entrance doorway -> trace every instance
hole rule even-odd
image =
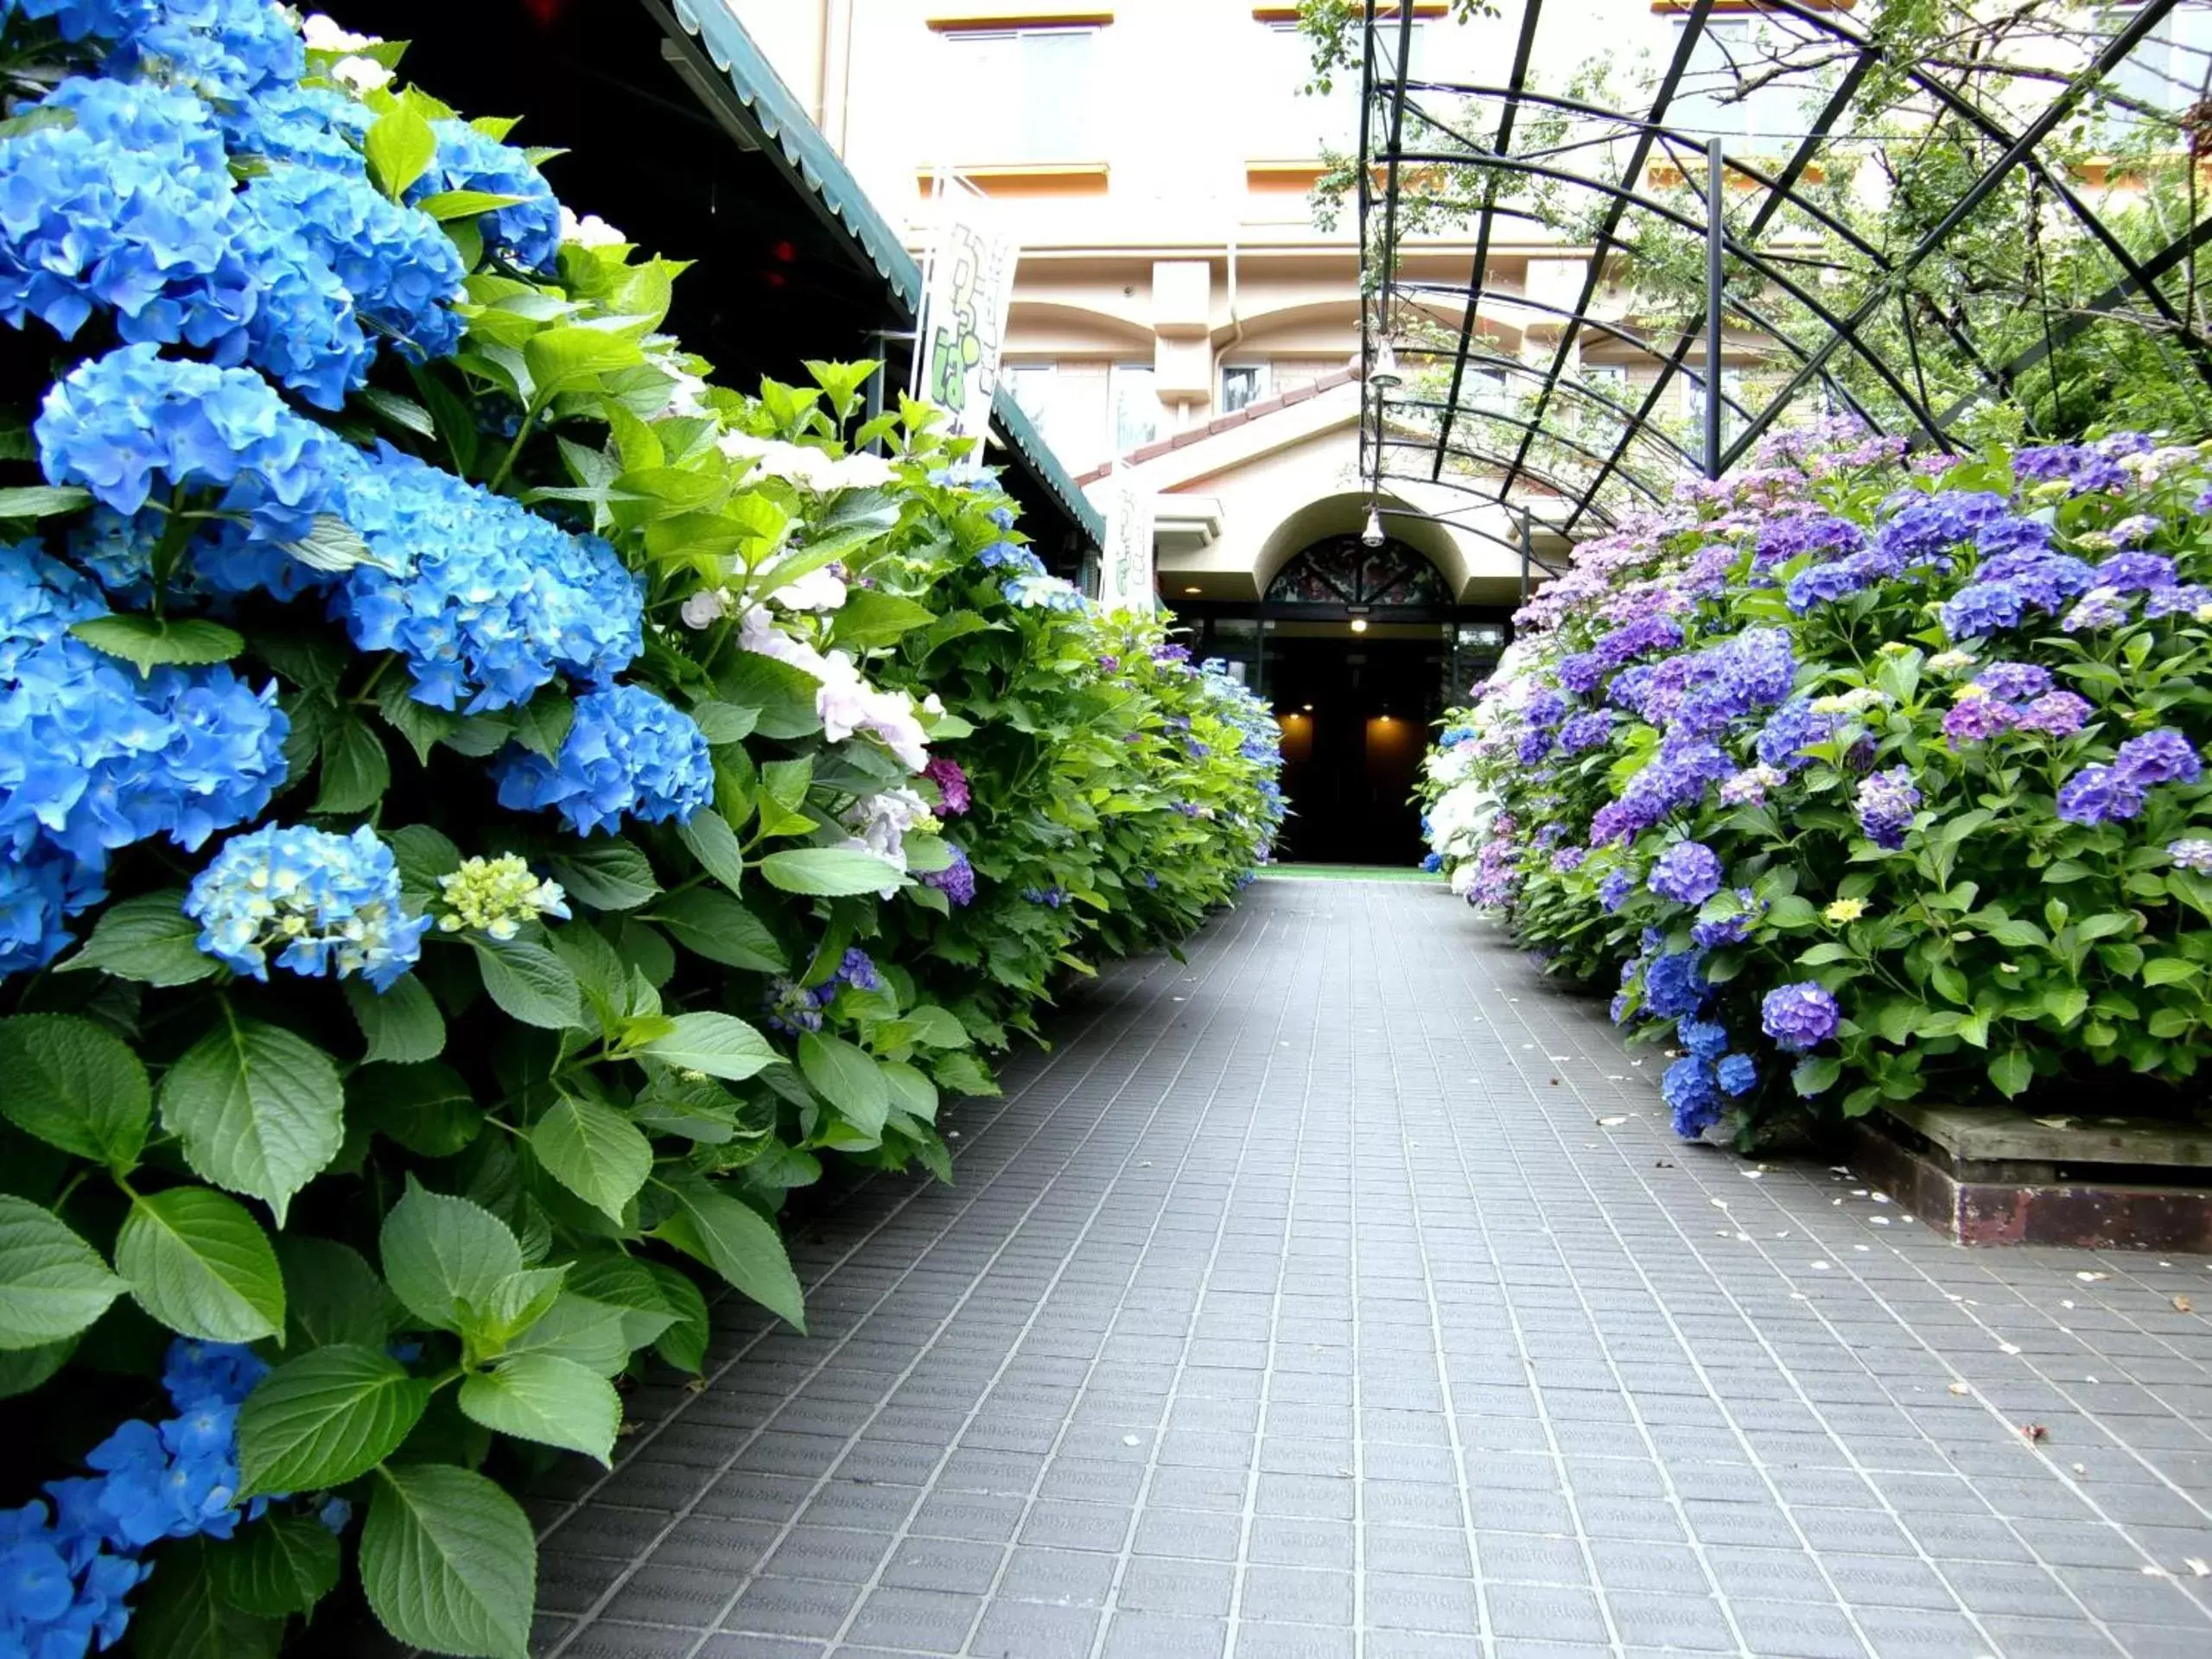
[[[1382,638],[1380,627],[1357,636],[1339,626],[1330,638],[1271,637],[1268,648],[1269,693],[1283,729],[1283,789],[1292,811],[1280,839],[1279,856],[1287,861],[1412,865],[1422,855],[1419,808],[1410,801],[1433,721],[1440,714],[1446,646],[1434,628],[1408,629],[1418,638]]]

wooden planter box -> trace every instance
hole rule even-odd
[[[1915,1105],[1884,1108],[1847,1126],[1847,1156],[1854,1172],[1892,1195],[1900,1205],[1959,1243],[1973,1245],[2037,1244],[2171,1251],[2212,1251],[2212,1128],[2126,1116],[2040,1117],[2010,1108],[1956,1108]]]

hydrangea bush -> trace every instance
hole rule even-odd
[[[1719,1127],[1749,1145],[1777,1115],[1805,1105],[1859,1116],[1884,1101],[2056,1098],[2124,1074],[2167,1085],[2193,1077],[2212,1046],[2212,810],[2201,753],[2212,728],[2212,461],[2204,448],[2124,432],[2087,443],[1922,456],[1833,425],[1771,440],[1751,468],[1715,484],[1686,484],[1670,505],[1578,550],[1571,570],[1531,601],[1510,658],[1471,708],[1455,712],[1425,766],[1432,844],[1458,892],[1497,913],[1557,971],[1618,986],[1613,1017],[1674,1047],[1664,1089],[1681,1134]]]
[[[0,1514],[0,1651],[64,1659],[123,1642],[155,1652],[271,1655],[356,1565],[365,1602],[400,1642],[448,1654],[521,1656],[535,1594],[531,1528],[499,1484],[561,1451],[610,1458],[627,1380],[650,1363],[700,1369],[724,1297],[740,1294],[803,1326],[804,1306],[774,1217],[831,1160],[950,1173],[938,1116],[947,1096],[994,1093],[992,1059],[1103,955],[1173,944],[1249,879],[1282,815],[1273,718],[1220,666],[1193,664],[1151,616],[1102,613],[1027,547],[1011,498],[923,404],[861,417],[869,365],[807,364],[805,383],[735,394],[661,330],[677,268],[565,212],[504,121],[469,121],[393,75],[399,51],[257,0],[12,0],[0,8],[16,93],[0,136],[0,319],[23,337],[0,409],[0,1392],[16,1417],[14,1509]]]

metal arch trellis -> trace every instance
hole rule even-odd
[[[1653,501],[1686,470],[1716,478],[1743,458],[1784,412],[1815,388],[1878,433],[1887,426],[1831,367],[1846,353],[1922,445],[1950,448],[1950,430],[1980,394],[1934,397],[1913,308],[1955,354],[1961,383],[1999,393],[2099,321],[2145,321],[2130,306],[2145,306],[2182,371],[2212,389],[2212,346],[2161,283],[2212,238],[2212,219],[2198,219],[2152,252],[2139,255],[2040,152],[2046,138],[2164,22],[2181,0],[2142,0],[2025,122],[2011,125],[1979,100],[1967,74],[1947,80],[1940,64],[1886,60],[1878,29],[1862,27],[1833,0],[1758,0],[1751,9],[1806,31],[1796,40],[1835,48],[1829,94],[1782,166],[1669,123],[1718,0],[1685,0],[1680,36],[1643,115],[1633,117],[1531,86],[1545,0],[1523,0],[1512,60],[1503,84],[1441,81],[1410,73],[1414,6],[1366,0],[1361,58],[1363,109],[1354,188],[1363,267],[1362,469],[1379,490],[1386,479],[1417,480],[1522,515],[1522,551],[1532,527],[1571,539],[1583,522],[1613,523],[1600,498],[1613,488]],[[2029,181],[2031,213],[2048,198],[2109,261],[2117,279],[2054,322],[2045,309],[2042,341],[1995,363],[1981,353],[1963,302],[1942,304],[1910,282],[1993,195],[2016,177]],[[1931,226],[1894,252],[1872,245],[1814,194],[1823,148],[1839,143],[1868,79],[1882,69],[2001,152],[1975,171]],[[1599,292],[1627,252],[1623,221],[1631,211],[1705,241],[1708,278],[1703,300],[1673,340],[1597,312]],[[1573,303],[1554,305],[1507,286],[1496,273],[1502,223],[1541,218],[1507,198],[1532,185],[1599,200],[1594,235],[1566,252],[1587,260]],[[1398,269],[1409,175],[1472,168],[1473,258],[1464,285],[1402,276]],[[1785,208],[1827,231],[1860,264],[1861,292],[1845,308],[1821,298],[1822,271],[1792,272],[1807,261],[1761,243]],[[1445,344],[1400,346],[1406,358],[1451,365],[1446,391],[1398,395],[1373,376],[1376,353],[1408,309],[1434,323]],[[1585,331],[1624,343],[1658,365],[1635,406],[1626,384],[1608,397],[1580,373],[1579,342]],[[1787,376],[1753,406],[1726,391],[1725,319],[1767,342]],[[1491,350],[1478,335],[1484,305],[1548,315],[1557,325],[1557,341],[1539,363]],[[1703,442],[1695,455],[1656,419],[1668,385],[1686,372],[1701,387]],[[1705,214],[1645,188],[1654,150],[1675,161],[1687,183],[1693,153],[1705,162]],[[1554,147],[1516,143],[1542,116],[1611,124],[1596,140]],[[1522,407],[1506,409],[1465,397],[1470,369],[1535,381]],[[1624,141],[1629,156],[1612,177],[1562,164],[1578,149],[1611,155]],[[1785,297],[1802,315],[1787,328],[1742,289],[1747,279]],[[1563,505],[1561,514],[1536,526],[1516,491],[1524,483]],[[1724,210],[1729,175],[1759,195],[1738,228]],[[1616,430],[1597,439],[1575,420],[1592,418]],[[1424,463],[1412,474],[1391,466],[1411,450]],[[1878,332],[1894,305],[1897,345]],[[1437,315],[1445,302],[1459,313],[1454,331]],[[1498,435],[1497,445],[1469,439],[1473,429]],[[1471,130],[1492,109],[1495,124]]]

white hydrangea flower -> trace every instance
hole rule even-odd
[[[628,238],[595,214],[578,218],[564,203],[559,209],[560,239],[564,243],[573,243],[588,248],[626,244]]]
[[[772,602],[788,610],[804,612],[832,612],[842,607],[848,594],[847,585],[833,565],[808,574],[776,589],[769,597]]]

